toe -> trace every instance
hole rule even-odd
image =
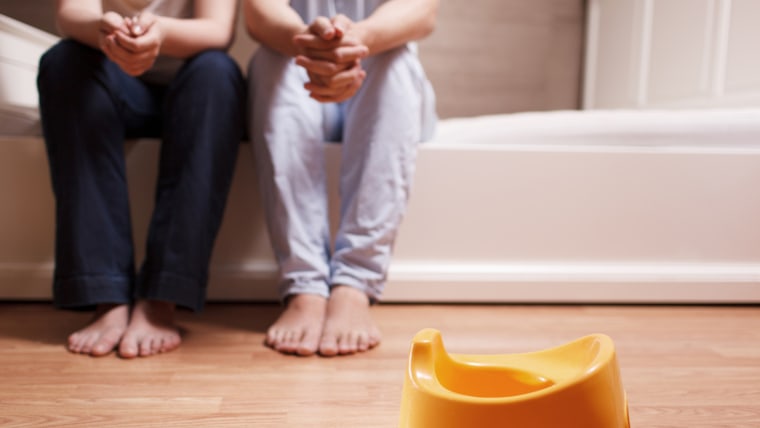
[[[347,355],[355,353],[357,348],[357,340],[355,332],[348,332],[340,337],[338,344],[338,350],[339,354],[343,355]]]
[[[357,335],[356,346],[357,351],[362,352],[366,351],[370,348],[368,335],[365,333],[361,333]]]
[[[158,337],[154,338],[151,343],[151,355],[154,355],[160,353],[163,348],[163,343],[164,339],[163,335]]]
[[[83,337],[82,333],[76,332],[69,336],[68,340],[68,344],[67,346],[68,350],[74,353],[79,353],[82,347]]]
[[[84,334],[81,342],[79,348],[79,353],[87,354],[91,354],[92,350],[96,343],[100,335],[94,334]]]
[[[96,356],[103,356],[108,354],[116,347],[118,343],[121,338],[122,333],[117,330],[110,330],[104,334],[97,340],[93,346],[91,351],[91,355]]]
[[[125,335],[121,342],[119,346],[119,355],[124,358],[134,358],[138,356],[139,350],[136,337],[132,335]]]
[[[324,356],[334,356],[338,354],[339,349],[339,345],[338,336],[331,332],[326,332],[322,336],[320,342],[319,349],[319,353]]]
[[[151,337],[143,337],[141,341],[139,343],[139,355],[143,357],[152,355],[152,346],[153,338]]]
[[[267,332],[265,342],[269,346],[275,348],[277,344],[281,341],[282,334],[282,330],[278,328],[270,328]]]
[[[114,348],[114,347],[109,344],[101,342],[98,342],[92,349],[90,353],[90,355],[98,357],[99,356],[104,356],[109,354]]]
[[[381,335],[381,334],[377,329],[373,329],[371,333],[369,334],[368,338],[368,342],[369,348],[373,348],[380,344],[381,340],[382,340]]]
[[[283,339],[279,342],[276,348],[278,351],[286,353],[295,353],[298,348],[300,342],[301,336],[301,332],[297,331],[289,331],[283,335]]]
[[[300,342],[297,347],[296,351],[297,355],[306,356],[314,355],[317,351],[319,347],[320,339],[320,330],[307,330],[304,334]]]
[[[167,352],[173,350],[177,348],[181,342],[180,334],[172,334],[165,338],[163,342],[162,348],[162,352]]]

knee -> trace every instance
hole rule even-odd
[[[231,57],[224,52],[216,50],[209,50],[201,53],[188,60],[169,86],[170,97],[180,93],[192,94],[197,99],[204,99],[206,104],[211,104],[221,107],[225,110],[233,109],[242,113],[245,105],[245,81],[237,64]]]
[[[188,76],[199,83],[214,90],[218,90],[225,85],[230,85],[241,88],[244,80],[241,71],[237,64],[229,55],[222,51],[216,50],[207,50],[193,57],[188,60],[180,73]]]
[[[253,89],[258,89],[257,92],[283,85],[288,80],[288,75],[293,74],[297,74],[297,68],[291,58],[274,51],[266,47],[262,46],[257,49],[249,64],[248,73],[249,86]]]
[[[413,62],[416,57],[409,48],[405,46],[401,46],[373,56],[363,61],[364,66],[370,71],[375,69],[384,71],[386,72],[393,69],[398,69],[406,71],[410,70],[410,63]]]
[[[424,77],[424,73],[418,57],[406,46],[402,46],[372,57],[369,61],[365,61],[365,65],[368,74],[370,73],[381,76],[396,75],[396,77],[404,77],[412,79],[416,79]]]
[[[91,61],[91,57],[103,57],[102,53],[94,49],[79,42],[69,39],[63,39],[46,51],[42,56],[40,60],[40,69],[55,67],[64,67],[70,65],[74,65]]]
[[[105,59],[104,55],[97,50],[70,39],[64,39],[52,47],[40,57],[38,72],[38,84],[41,92],[48,88],[63,91],[77,86],[77,82],[92,75],[97,65]]]
[[[364,61],[364,66],[367,71],[367,77],[362,87],[363,91],[373,92],[378,96],[387,96],[391,97],[402,96],[406,97],[421,96],[426,79],[423,69],[416,55],[405,46],[403,46],[372,57]]]

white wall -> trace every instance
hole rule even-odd
[[[703,108],[760,106],[760,57],[757,46],[760,39],[760,0],[589,0],[587,20],[587,43],[583,101],[584,108]]]

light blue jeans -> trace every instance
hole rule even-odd
[[[408,200],[418,144],[431,136],[435,121],[433,92],[416,55],[407,45],[364,60],[362,64],[368,75],[356,96],[340,104],[324,104],[311,99],[303,86],[308,80],[307,73],[290,58],[261,46],[252,59],[248,72],[251,109],[250,133],[270,239],[280,270],[280,294],[283,299],[292,294],[315,294],[327,297],[332,286],[344,285],[363,290],[373,302],[380,299],[385,284],[393,246]],[[325,141],[341,141],[341,165],[339,174],[340,220],[333,247],[330,235],[326,184]]]

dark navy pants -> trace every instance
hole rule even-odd
[[[168,85],[151,85],[128,75],[100,52],[74,41],[64,40],[50,49],[41,59],[38,80],[41,116],[56,204],[55,271],[53,285],[54,305],[63,308],[86,308],[103,303],[132,303],[136,298],[168,301],[196,311],[203,307],[211,252],[221,221],[244,128],[245,94],[244,80],[238,67],[227,54],[219,51],[206,51],[188,60]],[[147,240],[146,258],[137,274],[135,266],[125,164],[124,139],[156,136],[162,140],[154,207]]]

